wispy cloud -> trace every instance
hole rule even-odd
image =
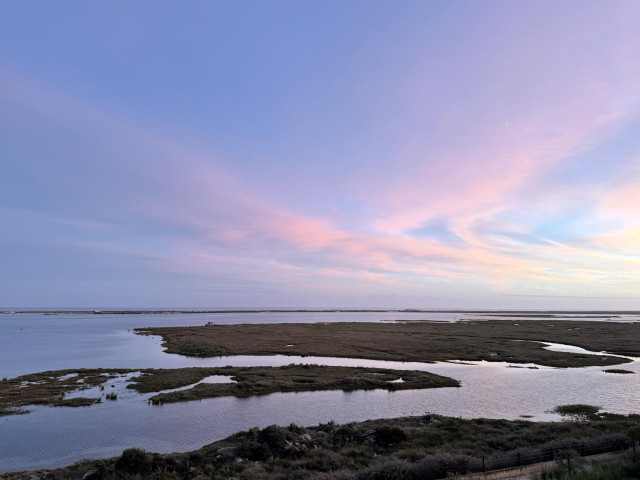
[[[399,292],[417,296],[429,290],[453,298],[478,291],[503,295],[547,295],[578,299],[585,292],[599,292],[610,298],[634,295],[640,258],[640,143],[630,132],[640,121],[640,65],[629,60],[640,45],[640,36],[628,12],[638,7],[621,1],[605,13],[617,30],[607,33],[606,22],[587,21],[603,9],[591,3],[569,21],[562,14],[550,18],[542,9],[531,7],[530,19],[518,15],[510,25],[501,17],[485,18],[482,31],[473,27],[467,36],[453,36],[446,49],[440,41],[417,43],[390,71],[387,60],[398,51],[392,47],[358,75],[364,85],[353,103],[361,108],[362,132],[350,124],[360,142],[369,135],[383,150],[342,141],[331,155],[304,150],[292,138],[279,138],[279,147],[253,163],[268,162],[274,151],[284,152],[273,174],[264,164],[252,170],[246,151],[217,146],[214,136],[121,106],[106,99],[79,95],[4,65],[0,69],[0,121],[7,131],[9,173],[25,178],[19,188],[6,179],[0,231],[45,245],[67,246],[111,263],[116,257],[144,272],[185,276],[210,285],[247,283],[267,293],[287,288],[298,292]],[[300,159],[308,156],[333,172],[315,182]],[[353,159],[361,150],[372,158]],[[542,37],[537,31],[543,19],[546,30]],[[286,178],[277,178],[288,167]]]

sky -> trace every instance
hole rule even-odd
[[[0,3],[0,307],[166,308],[285,307],[350,308],[640,309],[640,3],[636,0],[485,0],[370,0],[118,1],[42,1]]]

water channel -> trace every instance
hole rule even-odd
[[[30,414],[0,417],[0,472],[63,466],[85,458],[103,458],[118,455],[126,448],[137,447],[156,452],[190,451],[241,430],[277,424],[312,425],[332,420],[339,423],[429,413],[468,418],[482,417],[516,419],[526,415],[534,420],[558,420],[557,415],[548,412],[556,405],[572,403],[590,403],[614,413],[640,412],[640,361],[624,364],[623,369],[634,371],[635,375],[606,374],[601,367],[560,369],[530,365],[512,365],[496,362],[441,362],[437,363],[395,362],[338,358],[283,356],[240,356],[197,359],[164,353],[157,337],[135,335],[130,329],[147,325],[204,324],[211,318],[181,318],[169,316],[155,318],[115,318],[47,317],[35,316],[1,318],[0,356],[0,376],[11,376],[40,371],[67,368],[171,368],[193,366],[276,366],[294,363],[424,370],[461,380],[462,387],[426,390],[286,393],[241,399],[229,397],[157,406],[147,404],[148,397],[126,388],[128,376],[109,383],[109,389],[118,394],[118,400],[80,408],[34,407]],[[548,348],[572,350],[577,347],[549,344]]]

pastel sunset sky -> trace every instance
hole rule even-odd
[[[0,6],[0,307],[199,308],[203,307],[640,309],[640,0],[622,0],[419,0],[86,1],[4,1]]]

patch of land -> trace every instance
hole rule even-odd
[[[216,325],[184,327],[160,327],[137,329],[137,333],[160,335],[167,352],[199,357],[238,355],[271,355],[276,354],[362,358],[384,360],[429,362],[454,360],[471,361],[481,360],[536,364],[557,367],[605,366],[624,363],[631,360],[610,356],[547,351],[540,342],[562,343],[579,346],[592,351],[607,351],[614,354],[640,356],[640,324],[584,321],[534,320],[521,321],[499,320],[473,322],[319,323]]]
[[[336,367],[312,365],[290,365],[281,367],[241,367],[169,369],[145,371],[128,386],[142,393],[156,392],[188,386],[214,375],[230,376],[232,383],[201,383],[187,389],[159,394],[149,398],[152,403],[157,404],[187,401],[226,396],[244,397],[268,394],[278,392],[290,392],[340,390],[346,391],[380,389],[393,391],[398,390],[435,388],[460,386],[459,381],[427,372],[350,367]]]
[[[618,374],[635,374],[635,372],[629,370],[623,369],[604,369],[606,370],[602,370],[607,373]]]
[[[551,411],[560,415],[564,418],[576,421],[597,420],[601,416],[600,412],[601,408],[597,406],[586,404],[568,404],[557,406]]]
[[[376,420],[338,425],[332,422],[312,427],[303,427],[293,424],[287,427],[273,426],[241,432],[192,452],[181,454],[154,454],[135,449],[125,450],[119,458],[79,463],[66,468],[48,471],[9,473],[0,476],[6,480],[72,480],[80,479],[105,480],[150,478],[161,479],[244,479],[267,480],[302,479],[323,480],[409,480],[445,478],[464,474],[525,465],[557,459],[566,451],[576,455],[590,455],[629,448],[630,442],[625,433],[632,426],[640,424],[640,416],[627,416],[600,414],[585,422],[540,422],[481,419],[467,420],[430,415],[415,417]]]
[[[351,391],[358,390],[384,389],[389,391],[461,386],[457,380],[426,372],[350,367],[334,367],[311,365],[290,365],[281,367],[230,367],[210,368],[140,369],[140,375],[131,379],[127,387],[141,393],[161,392],[149,399],[156,404],[196,400],[226,396],[245,397],[281,392],[293,392],[335,390]],[[101,396],[94,398],[81,397],[67,398],[68,394],[100,385],[120,375],[138,371],[125,369],[84,369],[51,371],[26,375],[0,381],[0,416],[13,414],[28,413],[24,407],[31,405],[41,405],[75,407],[86,406],[101,402]],[[215,375],[229,376],[231,383],[197,383],[206,378]],[[162,391],[186,387],[193,387],[171,392]]]
[[[71,407],[86,406],[101,402],[101,397],[91,398],[84,397],[66,398],[67,394],[102,385],[125,371],[105,369],[81,369],[73,370],[67,370],[47,371],[25,375],[0,381],[0,416],[7,415],[29,413],[24,407],[30,405],[66,406]]]

